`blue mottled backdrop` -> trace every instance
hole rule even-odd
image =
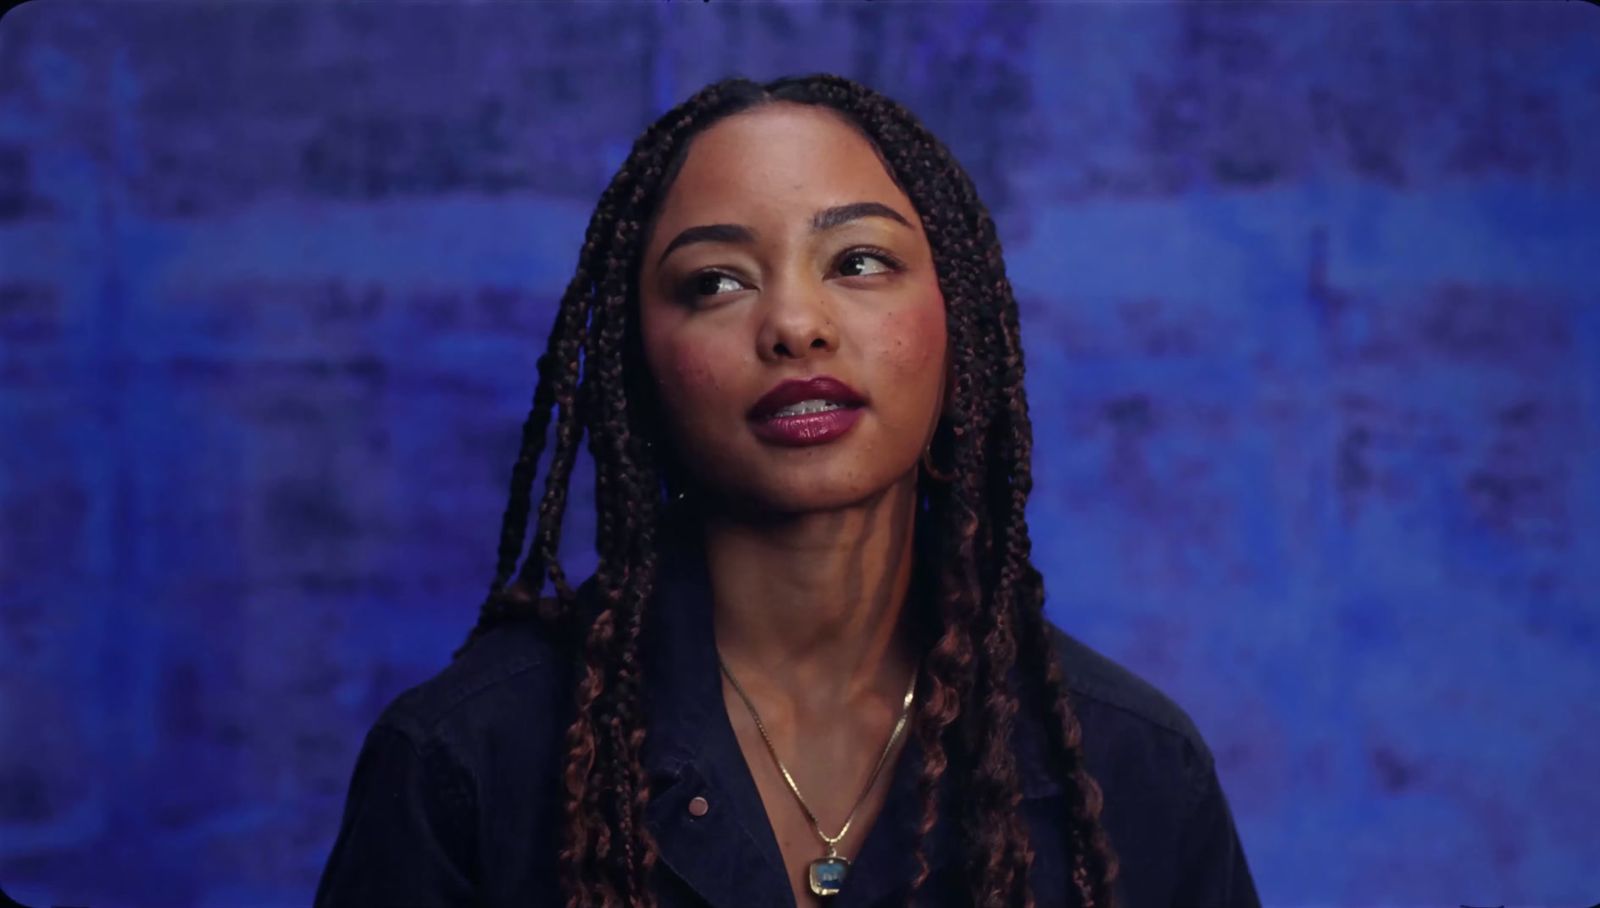
[[[305,905],[332,840],[361,736],[389,698],[443,666],[488,583],[506,483],[545,331],[599,191],[645,122],[714,77],[831,70],[868,81],[907,103],[956,149],[995,212],[1021,303],[1037,437],[1032,525],[1056,620],[1173,693],[1212,742],[1263,897],[1274,906],[1592,904],[1600,893],[1600,11],[1584,3],[1227,5],[580,4],[568,7],[61,3],[23,5],[0,24],[0,886],[27,903],[151,906]],[[581,508],[569,520],[569,569],[591,566],[592,515]]]

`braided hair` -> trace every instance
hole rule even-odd
[[[1050,753],[1068,794],[1067,856],[1079,902],[1086,908],[1109,907],[1118,866],[1100,822],[1102,792],[1086,770],[1079,723],[1070,703],[1043,610],[1043,578],[1031,563],[1025,507],[1031,488],[1032,431],[1024,389],[1018,310],[993,222],[970,179],[945,146],[903,106],[850,79],[820,73],[767,83],[732,77],[707,86],[648,126],[600,197],[543,353],[504,512],[496,572],[475,627],[456,654],[503,621],[534,619],[550,625],[584,653],[575,678],[575,717],[566,733],[561,883],[567,906],[655,906],[650,879],[658,854],[643,819],[650,794],[641,756],[647,726],[641,702],[641,632],[657,576],[659,529],[685,476],[667,451],[638,334],[638,270],[653,217],[697,134],[724,117],[761,105],[785,102],[829,107],[865,136],[922,218],[946,306],[954,388],[933,440],[934,458],[951,465],[948,481],[919,480],[917,527],[933,545],[927,644],[912,732],[922,751],[913,901],[931,873],[924,847],[940,813],[940,779],[958,773],[968,793],[959,806],[966,850],[964,872],[974,906],[1034,906],[1028,871],[1036,857],[1020,810],[1021,794],[1010,729],[1023,701],[1007,679],[1015,665],[1041,709],[1051,710]],[[593,603],[582,608],[556,556],[579,437],[586,430],[595,470],[597,568],[591,578]],[[553,415],[555,441],[525,561],[517,568],[528,529],[533,481]],[[546,579],[555,596],[540,598]]]

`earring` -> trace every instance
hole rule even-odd
[[[928,476],[930,480],[943,484],[951,482],[954,478],[954,474],[940,470],[933,463],[930,443],[923,452],[921,459],[921,464],[924,474]]]

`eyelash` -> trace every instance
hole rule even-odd
[[[694,273],[680,283],[677,296],[682,301],[691,302],[700,297],[717,294],[697,294],[695,290],[697,282],[711,276],[723,277],[735,281],[741,281],[739,277],[715,268],[709,268]],[[878,259],[888,267],[890,274],[902,271],[904,266],[897,258],[881,248],[870,246],[857,246],[845,251],[835,261],[835,266],[855,256],[862,255]],[[870,277],[873,275],[858,275],[862,277]]]

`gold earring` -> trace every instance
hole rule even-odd
[[[954,474],[940,470],[934,465],[931,452],[931,442],[922,453],[921,464],[924,474],[928,476],[930,480],[943,484],[951,482],[954,478]]]

